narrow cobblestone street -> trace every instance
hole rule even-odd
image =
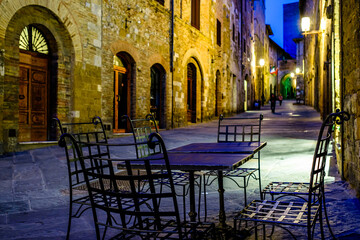
[[[57,146],[52,146],[17,153],[0,157],[0,239],[65,239],[68,214],[67,174],[65,157],[62,149]],[[282,106],[277,106],[275,114],[271,114],[270,105],[265,105],[260,111],[249,111],[240,115],[253,115],[264,114],[262,129],[262,141],[266,141],[267,145],[261,152],[261,174],[263,187],[270,181],[308,181],[313,154],[317,136],[321,123],[320,115],[309,106],[295,105],[290,100],[283,102]],[[338,174],[335,158],[328,156],[328,171],[326,177],[326,196],[328,212],[333,231],[338,239],[360,239],[360,223],[357,219],[360,215],[360,203],[354,192],[346,182],[342,181]],[[216,142],[217,120],[187,127],[160,131],[168,149],[195,142]],[[243,191],[230,181],[225,180],[225,204],[228,224],[233,225],[232,217],[243,208]],[[70,239],[95,239],[91,211],[87,211],[81,218],[73,220],[72,229]],[[217,221],[218,203],[218,197],[217,186],[214,184],[207,189],[208,213],[210,221]],[[259,193],[257,181],[250,181],[248,200],[259,199]],[[289,239],[285,232],[277,229],[272,239]],[[306,239],[304,229],[293,229],[298,239]],[[110,142],[120,142],[132,140],[130,136],[111,139]],[[247,166],[258,164],[254,161],[248,161]],[[326,237],[330,240],[330,234],[325,226]]]

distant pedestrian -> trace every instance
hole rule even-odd
[[[276,98],[274,94],[272,94],[270,98],[271,105],[271,109],[272,113],[275,113],[276,102]]]
[[[263,106],[264,106],[265,100],[264,92],[261,97],[262,105]]]
[[[280,107],[282,104],[283,96],[280,94],[278,98],[279,102]]]

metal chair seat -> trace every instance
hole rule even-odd
[[[277,200],[284,197],[288,196],[292,196],[297,197],[306,201],[307,196],[309,193],[310,183],[296,182],[270,182],[262,191],[263,197],[265,200],[266,194],[270,194],[272,198],[272,200]]]
[[[243,209],[235,218],[235,220],[239,220],[250,221],[279,224],[300,226],[305,227],[307,226],[308,217],[310,217],[311,226],[313,225],[318,214],[319,210],[320,204],[311,204],[311,216],[308,216],[308,208],[309,206],[307,202],[284,202],[280,201],[258,200],[253,200],[250,204]]]
[[[257,200],[253,200],[250,204],[243,209],[234,219],[235,226],[243,221],[247,227],[247,231],[250,231],[255,228],[256,229],[261,225],[273,225],[271,236],[274,232],[274,227],[276,226],[280,227],[285,230],[295,239],[296,239],[295,235],[287,228],[282,226],[296,226],[306,228],[313,228],[318,218],[321,213],[321,204],[311,204],[311,210],[307,202],[283,202],[279,201]],[[247,222],[252,222],[253,224],[251,227]],[[255,239],[257,239],[257,230],[255,234]],[[264,240],[265,238],[265,229],[264,231]]]

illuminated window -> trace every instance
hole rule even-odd
[[[41,53],[43,54],[47,54],[49,53],[48,49],[48,45],[46,40],[42,33],[35,27],[31,25],[30,25],[26,27],[25,27],[21,33],[20,36],[19,44],[19,48],[24,50]]]
[[[191,25],[196,28],[199,29],[200,29],[200,0],[192,0],[191,3]]]

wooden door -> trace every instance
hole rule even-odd
[[[193,64],[189,63],[187,69],[187,81],[188,85],[187,100],[187,118],[188,122],[196,123],[196,68]]]
[[[28,53],[20,52],[20,71],[19,94],[19,142],[28,141],[47,141],[47,113],[48,91],[48,61],[47,57],[40,56],[34,53]]]
[[[115,79],[114,86],[114,95],[115,93],[114,100],[114,127],[113,132],[118,133],[125,132],[127,128],[127,123],[122,121],[121,116],[126,115],[130,115],[130,111],[129,113],[130,108],[129,104],[130,102],[130,98],[129,100],[130,94],[129,77],[125,68],[117,66],[114,66],[114,81]]]
[[[151,77],[150,98],[150,112],[154,117],[157,122],[158,126],[163,126],[162,118],[163,112],[163,85],[164,79],[163,79],[165,75],[163,71],[158,67],[152,67],[151,70]]]

